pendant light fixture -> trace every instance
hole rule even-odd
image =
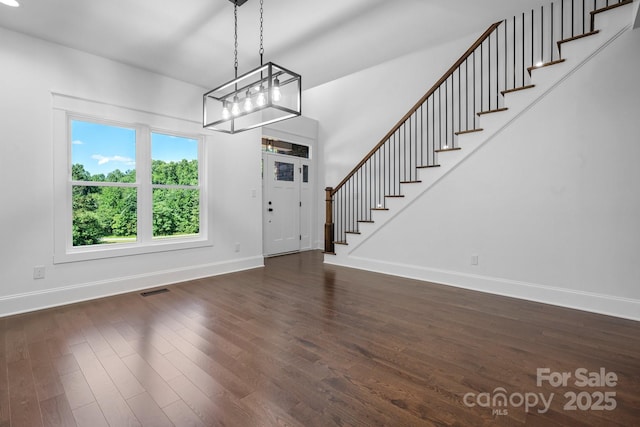
[[[260,0],[260,66],[238,77],[238,28],[237,9],[248,0],[230,0],[234,5],[234,64],[235,78],[203,95],[203,127],[213,130],[233,134],[301,115],[301,76],[271,62],[263,64],[263,0]]]

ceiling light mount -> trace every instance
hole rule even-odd
[[[248,0],[229,0],[234,6],[234,70],[235,78],[208,92],[203,95],[203,127],[213,130],[232,134],[255,128],[301,115],[301,76],[285,68],[271,62],[263,63],[263,0],[260,0],[260,66],[248,72],[238,76],[238,39],[237,8]]]

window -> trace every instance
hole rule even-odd
[[[275,161],[274,164],[274,174],[275,180],[280,181],[287,181],[294,182],[294,164],[285,162],[281,162]]]
[[[82,115],[54,108],[54,139],[56,143],[56,219],[55,262],[66,262],[197,247],[211,245],[207,231],[203,162],[204,154],[204,137],[194,132],[195,124],[174,119],[159,118],[149,113],[115,114],[119,120],[106,119]],[[155,125],[140,124],[144,120]],[[168,124],[174,129],[167,132]],[[163,130],[155,127],[161,123]]]
[[[137,241],[137,190],[135,161],[136,155],[136,133],[135,129],[77,120],[71,120],[71,158],[72,168],[71,173],[72,247],[103,244],[127,243]]]
[[[194,139],[157,133],[152,133],[151,137],[152,169],[151,167],[153,195],[153,238],[198,235],[200,223],[199,218],[200,198],[198,168],[198,141]]]
[[[298,144],[283,141],[276,139],[262,137],[262,151],[293,156],[298,157],[306,158],[310,158],[309,146]]]

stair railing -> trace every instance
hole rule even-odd
[[[334,253],[336,244],[346,244],[347,233],[359,233],[359,223],[372,222],[372,211],[387,210],[387,198],[403,197],[400,186],[418,182],[418,169],[438,167],[437,154],[458,149],[456,135],[480,131],[478,117],[503,110],[502,97],[506,93],[531,87],[529,79],[533,69],[561,62],[560,49],[562,43],[594,33],[594,16],[599,12],[628,3],[633,0],[560,0],[511,18],[492,24],[349,173],[335,188],[326,187],[325,253]]]

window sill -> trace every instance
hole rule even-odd
[[[53,263],[58,264],[97,260],[110,258],[149,254],[179,250],[192,249],[214,246],[210,239],[205,238],[197,239],[192,238],[187,240],[178,238],[172,238],[170,242],[168,239],[162,239],[144,244],[137,243],[127,244],[100,245],[75,248],[70,248],[62,253],[58,253],[54,255]]]

